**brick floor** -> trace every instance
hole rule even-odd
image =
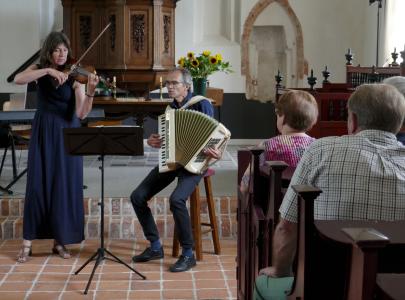
[[[147,246],[146,242],[134,242],[130,240],[106,240],[106,245],[109,250],[148,278],[144,281],[136,274],[132,272],[123,265],[105,259],[97,268],[87,295],[83,293],[95,262],[91,262],[77,275],[73,275],[75,271],[94,253],[99,246],[99,240],[88,240],[78,245],[68,246],[74,257],[65,260],[51,254],[52,240],[34,240],[33,245],[33,256],[27,263],[19,264],[15,260],[21,240],[0,240],[0,299],[100,299],[236,299],[236,239],[221,240],[222,255],[214,255],[211,240],[203,240],[203,246],[204,256],[203,261],[197,262],[197,266],[187,272],[181,273],[170,273],[167,268],[177,259],[171,256],[171,239],[163,240],[166,255],[164,259],[150,262],[133,264],[129,257],[139,253]]]

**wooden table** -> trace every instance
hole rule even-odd
[[[131,117],[135,118],[136,125],[142,126],[145,118],[148,116],[152,118],[156,118],[165,111],[166,107],[172,102],[172,99],[154,100],[140,100],[136,98],[128,98],[128,100],[116,100],[111,97],[96,97],[93,102],[93,107],[100,108],[104,109],[106,120],[122,120]]]
[[[93,103],[93,107],[103,109],[105,113],[105,118],[108,120],[122,120],[131,117],[135,118],[136,125],[142,126],[146,117],[156,118],[165,111],[166,107],[174,100],[170,98],[147,100],[142,99],[144,98],[117,98],[117,100],[111,97],[95,97]],[[223,99],[223,90],[216,88],[207,88],[207,98],[210,98],[215,101],[212,104],[219,107],[222,103]]]

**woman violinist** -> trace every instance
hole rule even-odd
[[[39,64],[31,66],[15,76],[15,84],[25,84],[32,81],[37,81],[38,89],[38,105],[32,126],[32,133],[29,146],[27,182],[25,198],[23,228],[23,243],[16,260],[22,263],[27,261],[32,252],[32,239],[54,239],[52,251],[63,258],[70,258],[70,254],[64,245],[83,242],[84,236],[83,178],[83,166],[82,157],[67,155],[64,145],[63,128],[74,127],[80,127],[80,119],[85,118],[91,109],[96,86],[99,80],[93,73],[88,76],[87,86],[78,82],[63,71],[67,62],[72,58],[70,43],[66,35],[60,32],[52,32],[47,36],[40,53],[40,60]]]

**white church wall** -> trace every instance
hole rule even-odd
[[[309,64],[309,68],[313,68],[320,82],[321,72],[326,64],[332,73],[331,80],[342,83],[345,79],[345,61],[344,54],[350,46],[355,54],[354,64],[370,65],[375,63],[376,6],[369,7],[367,0],[306,0],[289,0],[302,26],[304,39],[304,55]],[[243,93],[245,89],[245,81],[240,71],[241,64],[240,39],[244,22],[250,11],[259,0],[182,0],[177,2],[176,17],[176,60],[190,51],[199,52],[208,49],[215,53],[220,52],[225,60],[230,61],[235,72],[231,74],[216,73],[209,78],[212,86],[221,87],[228,93]],[[60,0],[15,0],[13,1],[2,1],[2,7],[0,11],[0,38],[2,42],[0,49],[0,93],[20,92],[23,88],[6,82],[7,76],[36,51],[40,48],[43,39],[50,30],[60,30],[62,26],[62,8]]]

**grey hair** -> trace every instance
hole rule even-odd
[[[372,129],[391,132],[397,134],[403,122],[405,115],[405,97],[394,87],[387,84],[365,84],[358,87],[348,100],[348,109],[357,116],[358,126],[361,130]]]
[[[401,76],[392,76],[394,77],[390,77],[383,80],[383,83],[391,85],[395,87],[405,96],[405,77]]]
[[[187,89],[191,92],[193,92],[193,84],[192,77],[190,71],[184,68],[179,67],[175,67],[171,72],[177,72],[181,73],[183,83],[187,86]]]

